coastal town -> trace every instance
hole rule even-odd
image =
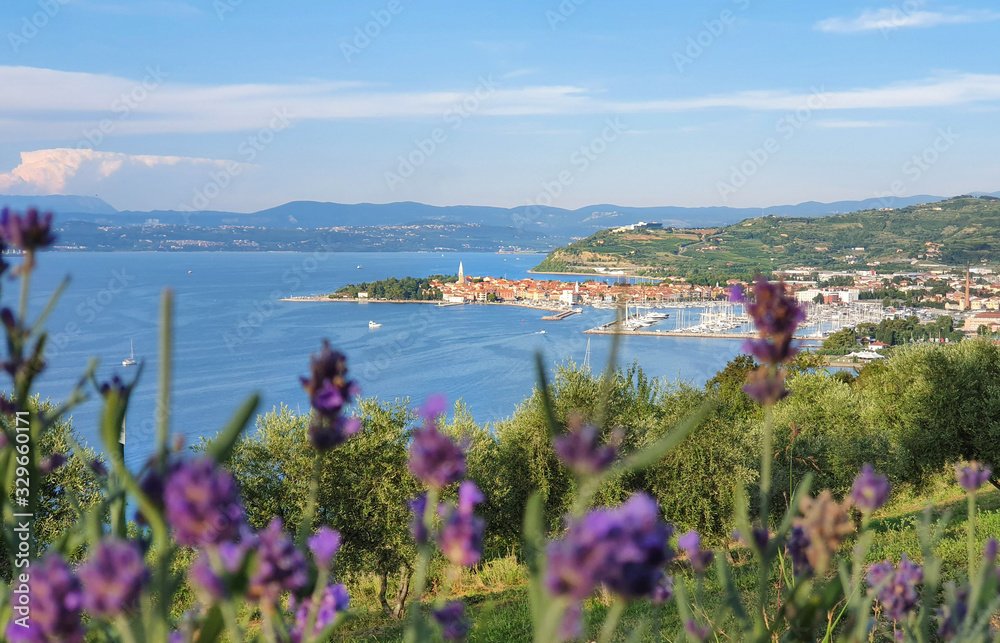
[[[579,310],[579,305],[600,308],[636,307],[635,319],[625,329],[608,325],[587,332],[625,332],[633,334],[710,335],[733,336],[744,324],[743,313],[726,304],[732,287],[748,285],[734,278],[710,285],[694,284],[679,276],[660,280],[624,275],[579,281],[528,278],[514,279],[499,277],[466,275],[464,264],[459,264],[457,277],[428,279],[420,297],[388,298],[361,289],[321,296],[288,298],[294,301],[304,300],[435,303],[439,305],[487,304],[523,306],[556,313],[545,318],[557,321]],[[798,301],[815,307],[813,313],[818,322],[811,335],[818,339],[857,323],[875,323],[887,319],[916,316],[925,322],[946,314],[956,320],[957,329],[967,334],[1000,333],[1000,276],[984,266],[959,270],[938,269],[912,273],[876,274],[872,271],[819,271],[811,268],[777,271],[774,276],[788,283]],[[702,319],[674,320],[672,331],[648,329],[657,320],[648,315],[651,308],[700,307]],[[645,317],[638,313],[640,307],[647,309]]]

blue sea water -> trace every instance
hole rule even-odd
[[[169,286],[175,293],[175,327],[172,432],[183,434],[188,445],[216,433],[246,396],[255,390],[262,394],[261,412],[283,403],[305,412],[309,405],[297,378],[308,373],[309,357],[325,338],[348,355],[351,372],[365,395],[384,399],[409,398],[416,404],[435,391],[465,402],[480,423],[504,418],[529,394],[535,382],[534,353],[541,350],[548,365],[583,360],[589,337],[593,367],[604,366],[612,337],[583,335],[582,331],[612,320],[615,311],[591,309],[560,322],[542,322],[543,311],[501,306],[436,307],[432,305],[279,302],[283,296],[328,293],[347,283],[386,278],[456,273],[461,260],[467,275],[521,277],[543,257],[529,255],[396,253],[66,253],[43,253],[33,283],[32,309],[37,311],[62,278],[71,274],[72,281],[47,325],[51,335],[48,365],[37,388],[44,398],[64,400],[92,357],[99,357],[98,381],[117,373],[132,376],[138,369],[121,367],[132,340],[137,358],[146,363],[129,409],[126,459],[133,468],[144,462],[152,451],[158,364],[158,323],[161,292]],[[651,375],[701,384],[739,352],[739,340],[639,337],[622,338],[619,362],[637,361]],[[74,427],[97,449],[99,397],[91,388],[92,397],[73,412]],[[4,280],[3,305],[14,306],[17,284]],[[383,325],[369,330],[369,319]]]

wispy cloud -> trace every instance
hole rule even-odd
[[[75,0],[74,7],[90,12],[115,15],[130,16],[159,17],[178,17],[182,18],[200,16],[203,12],[199,9],[185,2],[170,0],[130,0],[124,3],[94,2],[87,0]]]
[[[90,185],[94,185],[124,170],[133,169],[149,169],[165,166],[210,166],[225,167],[231,161],[172,156],[132,155],[83,149],[56,148],[21,153],[21,163],[8,173],[0,173],[0,193],[31,195],[61,193],[65,192],[70,181],[75,178],[83,179]]]
[[[820,120],[814,122],[817,127],[829,129],[859,129],[906,127],[912,123],[904,121],[878,120]]]
[[[870,31],[886,31],[903,28],[928,28],[943,25],[950,25],[991,22],[1000,19],[1000,12],[988,10],[970,10],[947,13],[931,11],[904,11],[897,9],[884,8],[880,9],[866,9],[858,16],[853,18],[841,17],[834,17],[822,20],[815,24],[815,29],[828,33],[849,34]]]
[[[141,83],[113,76],[21,67],[0,67],[0,102],[0,141],[57,140],[74,144],[106,118],[113,122],[114,136],[132,135],[250,131],[265,127],[278,109],[293,121],[334,120],[437,119],[466,100],[480,79],[471,79],[468,88],[442,91],[399,91],[358,82],[313,81],[290,84],[197,85],[163,82],[132,110],[116,109]],[[762,90],[703,96],[627,101],[572,85],[529,85],[517,87],[501,81],[477,113],[486,116],[547,116],[667,113],[728,109],[751,111],[793,111],[806,105],[815,110],[893,109],[935,107],[981,107],[1000,103],[1000,74],[952,74],[874,87],[834,90],[818,87],[809,92]]]

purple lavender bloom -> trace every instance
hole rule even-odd
[[[30,207],[23,216],[5,207],[0,213],[0,236],[6,244],[22,250],[26,253],[24,263],[20,270],[31,270],[34,266],[34,251],[52,245],[56,238],[52,232],[52,213],[47,213],[39,216],[39,210]]]
[[[418,416],[426,422],[436,422],[437,418],[445,413],[447,409],[447,401],[446,397],[440,394],[431,394],[425,401],[423,405],[418,411]]]
[[[968,596],[968,586],[954,591],[954,583],[949,583],[951,591],[954,592],[954,600],[948,602],[936,610],[939,626],[938,635],[946,641],[952,640],[957,634],[966,617],[968,610],[967,602]]]
[[[734,303],[747,303],[744,287],[738,284],[728,287],[729,299]]]
[[[89,466],[92,472],[96,475],[100,477],[107,477],[108,473],[106,466],[99,460],[95,459],[90,461]]]
[[[801,526],[793,526],[786,546],[788,554],[792,561],[795,571],[796,576],[810,575],[813,571],[807,555],[807,551],[810,545],[809,536]]]
[[[582,603],[578,602],[573,602],[566,610],[560,623],[558,633],[559,641],[572,641],[579,640],[583,635]]]
[[[606,585],[611,591],[628,598],[650,596],[663,577],[663,565],[670,559],[669,540],[673,529],[660,519],[657,503],[644,494],[638,493],[632,496],[627,503],[615,509],[600,509],[589,512],[582,520],[571,523],[563,539],[550,542],[548,549],[548,564],[546,583],[552,593],[580,600],[584,599],[600,584]]]
[[[84,588],[83,601],[84,609],[92,614],[108,618],[117,616],[135,607],[143,587],[149,582],[150,572],[145,566],[143,554],[135,543],[110,538],[98,543],[86,562],[79,567],[78,574]]]
[[[483,519],[473,514],[473,507],[484,499],[475,484],[470,481],[465,481],[460,485],[458,507],[445,510],[443,526],[438,537],[438,543],[442,552],[449,561],[456,565],[471,566],[479,562],[483,551],[483,537],[485,526]]]
[[[40,464],[39,470],[42,475],[50,475],[66,463],[66,459],[64,455],[60,453],[54,453],[49,456],[45,457]]]
[[[266,529],[258,533],[257,552],[257,566],[250,580],[250,594],[272,602],[284,591],[295,591],[304,587],[308,580],[308,569],[305,557],[295,546],[292,540],[284,532],[280,518],[274,518]]]
[[[753,319],[763,338],[770,337],[779,344],[785,340],[789,341],[800,323],[805,320],[805,309],[796,302],[794,296],[790,296],[783,282],[770,282],[759,275],[753,286],[753,300],[745,302],[748,315]]]
[[[462,602],[456,600],[448,603],[440,609],[433,611],[433,616],[442,629],[442,635],[444,639],[452,641],[464,639],[470,628],[469,624],[465,619],[465,607]]]
[[[62,643],[83,643],[84,631],[81,618],[83,601],[83,594],[80,581],[58,554],[49,553],[38,563],[33,563],[30,581],[31,609],[29,628],[23,628],[11,618],[5,635],[10,642],[18,641],[44,643],[55,641]]]
[[[995,537],[990,537],[984,545],[984,551],[983,556],[986,563],[992,564],[996,561],[1000,548],[1000,544]]]
[[[220,578],[213,567],[208,552],[203,551],[194,561],[188,571],[188,578],[191,585],[195,587],[204,602],[211,603],[224,598],[230,594],[227,585],[227,579]],[[223,570],[227,574],[236,574],[242,565],[248,551],[250,543],[241,543],[223,542],[215,548],[221,562]]]
[[[603,445],[599,443],[600,433],[596,427],[583,424],[582,420],[571,421],[570,430],[563,435],[557,436],[553,439],[553,448],[560,460],[568,467],[580,476],[592,475],[603,471],[610,466],[616,456],[616,448],[610,444]]]
[[[245,515],[236,484],[231,474],[218,466],[210,457],[200,457],[195,459],[182,462],[167,480],[163,494],[166,516],[174,531],[175,538],[178,543],[189,546],[197,546],[233,540],[239,535],[240,528],[245,522]]]
[[[139,482],[140,489],[147,495],[151,502],[162,511],[164,507],[164,493],[167,481],[173,473],[177,472],[181,466],[181,462],[168,455],[164,462],[160,462],[158,456],[153,455],[145,466]],[[136,522],[140,525],[146,525],[147,522],[140,509],[136,514]]]
[[[881,507],[888,499],[890,488],[887,476],[875,473],[873,467],[869,464],[865,464],[860,474],[855,478],[851,493],[851,498],[855,505],[864,513],[870,513]]]
[[[116,373],[112,378],[112,379],[101,384],[99,388],[99,391],[102,396],[106,398],[113,393],[122,398],[128,391],[129,387]]]
[[[335,622],[337,615],[346,611],[349,606],[349,596],[345,586],[341,584],[327,586],[320,599],[316,612],[314,627],[308,637],[305,637],[309,614],[313,604],[313,598],[309,597],[299,604],[292,597],[289,608],[295,611],[295,622],[290,632],[293,643],[299,643],[304,639],[311,640],[318,636],[329,626]]]
[[[422,494],[409,502],[414,518],[411,527],[412,534],[417,545],[424,545],[429,541],[430,537],[425,521],[425,515],[427,504],[427,498],[426,494]]]
[[[649,600],[655,605],[663,605],[670,601],[673,595],[674,590],[673,586],[674,580],[672,576],[665,576],[661,582],[655,586]]]
[[[359,393],[356,383],[347,379],[347,359],[342,353],[332,350],[328,341],[324,339],[320,354],[311,356],[310,378],[300,377],[304,389],[309,396],[314,412],[309,431],[311,440],[315,448],[321,451],[331,450],[361,430],[361,423],[355,418],[346,418],[341,415],[343,411]]]
[[[325,526],[321,526],[315,535],[308,539],[308,546],[315,558],[317,567],[325,569],[328,568],[330,563],[340,549],[342,542],[340,533]]]
[[[787,396],[789,392],[784,385],[785,375],[780,371],[775,372],[766,367],[760,367],[749,374],[747,384],[741,388],[745,393],[760,404],[769,405],[773,404]]]
[[[798,352],[797,348],[789,346],[780,346],[773,343],[767,339],[749,339],[744,341],[741,347],[742,351],[753,356],[759,361],[766,364],[777,364],[788,360],[795,356]]]
[[[438,431],[435,420],[431,417],[425,416],[425,425],[415,431],[409,454],[409,468],[412,474],[428,486],[439,490],[461,479],[465,472],[465,461],[463,451],[448,436]]]
[[[988,481],[992,472],[990,468],[976,461],[971,461],[963,466],[959,464],[956,468],[956,473],[959,484],[965,490],[970,493],[976,491]]]
[[[697,532],[692,530],[681,536],[678,540],[678,547],[686,553],[693,570],[698,574],[704,574],[711,564],[714,559],[714,554],[711,550],[701,549],[700,537]]]
[[[867,578],[869,584],[877,593],[877,598],[887,616],[894,621],[900,621],[915,607],[918,599],[917,586],[923,581],[923,572],[921,567],[910,560],[904,552],[898,567],[894,568],[890,560],[872,566],[868,573]]]
[[[711,632],[710,626],[699,624],[695,619],[688,619],[685,623],[685,629],[687,633],[697,641],[704,641]]]

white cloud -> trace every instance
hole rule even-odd
[[[901,127],[909,125],[909,123],[902,121],[874,120],[822,120],[815,123],[817,127],[829,129],[860,129]]]
[[[54,140],[71,147],[99,147],[115,136],[132,135],[253,131],[267,127],[278,110],[296,120],[400,119],[405,118],[439,119],[448,111],[473,98],[481,79],[472,79],[468,87],[449,91],[397,91],[359,82],[306,81],[290,84],[194,85],[170,82],[168,71],[152,70],[139,81],[112,76],[24,67],[0,66],[0,112],[0,142]],[[881,109],[964,106],[970,108],[1000,102],[1000,74],[951,74],[880,86],[828,91],[821,87],[810,92],[766,90],[704,96],[633,101],[614,101],[597,92],[570,85],[534,85],[511,87],[506,79],[479,98],[478,116],[593,115],[684,112],[717,109],[764,111],[795,110],[805,106],[818,110]],[[85,145],[99,126],[105,129],[101,144]],[[816,102],[817,92],[824,100]]]
[[[817,30],[829,33],[847,34],[878,30],[884,32],[900,28],[928,28],[943,25],[978,23],[994,21],[1000,19],[1000,13],[988,10],[973,10],[947,13],[928,11],[906,11],[896,8],[866,9],[856,18],[834,17],[819,21],[815,26]]]
[[[0,193],[26,195],[53,194],[65,193],[71,181],[77,178],[77,183],[84,183],[90,188],[125,170],[147,170],[163,166],[206,166],[225,167],[230,161],[173,156],[132,155],[83,149],[56,148],[21,153],[21,163],[8,173],[0,173]]]

